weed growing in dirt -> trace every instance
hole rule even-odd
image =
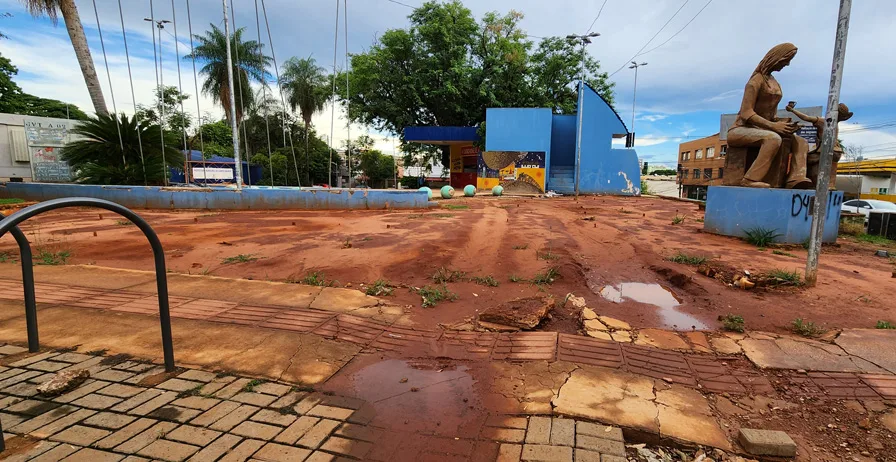
[[[0,205],[9,205],[22,203],[26,202],[22,199],[16,198],[7,198],[3,199],[0,199]]]
[[[771,252],[775,255],[778,255],[790,257],[796,257],[796,255],[784,251],[778,250],[774,250]]]
[[[489,275],[483,277],[475,276],[471,278],[472,281],[480,285],[492,287],[498,287],[499,283],[493,276]]]
[[[537,258],[540,259],[550,261],[557,260],[560,258],[559,255],[553,253],[549,251],[545,252],[543,252],[537,253]]]
[[[719,316],[719,321],[721,321],[724,329],[728,331],[742,333],[745,331],[745,322],[742,316],[733,314],[726,314],[728,315]]]
[[[372,296],[387,296],[392,294],[394,290],[392,283],[387,280],[381,279],[377,279],[374,283],[367,287],[366,294]]]
[[[222,264],[231,264],[252,262],[256,261],[260,258],[254,256],[251,254],[240,254],[235,256],[227,257],[222,260]]]
[[[699,218],[694,220],[699,223],[704,223],[705,220],[703,218]]]
[[[528,249],[529,245],[527,244],[523,244],[519,245],[516,245],[512,248],[515,250],[524,250]]]
[[[848,221],[840,223],[839,232],[840,235],[858,236],[865,233],[865,228],[863,223],[859,222]]]
[[[677,215],[673,218],[672,223],[672,225],[677,225],[682,223],[685,221],[685,217],[681,215]]]
[[[559,273],[557,269],[553,267],[549,268],[543,273],[536,274],[532,281],[533,284],[541,286],[542,285],[547,285],[551,284],[559,277]]]
[[[0,263],[16,263],[17,261],[14,257],[12,253],[3,251],[5,252],[0,252]]]
[[[769,284],[772,285],[786,285],[799,286],[803,284],[802,276],[796,271],[789,271],[781,269],[774,269],[765,275],[770,279]]]
[[[352,248],[352,242],[351,238],[347,238],[343,243],[342,248],[346,249],[351,248]]]
[[[302,284],[323,287],[331,285],[331,283],[327,283],[326,278],[324,273],[319,271],[313,271],[308,273],[305,277],[298,282]]]
[[[444,204],[443,207],[450,210],[465,210],[469,209],[469,205],[451,204]]]
[[[791,327],[792,331],[797,334],[806,337],[817,337],[825,333],[824,329],[809,321],[805,321],[801,318],[797,318],[792,322]]]
[[[896,329],[896,324],[891,323],[888,321],[879,320],[874,328],[879,329],[891,330]]]
[[[72,254],[67,250],[63,250],[56,252],[52,252],[45,249],[39,249],[34,264],[39,265],[47,265],[51,266],[64,265]]]
[[[182,391],[176,396],[179,398],[184,398],[196,396],[202,396],[201,391],[204,385],[198,385],[190,389]]]
[[[134,226],[136,225],[132,222],[128,220],[118,220],[117,222],[116,220],[116,225],[123,226]]]
[[[509,277],[510,282],[516,283],[525,281],[525,279],[521,277],[514,274],[511,274]]]
[[[266,382],[258,379],[254,379],[250,381],[244,386],[242,391],[247,392],[254,392],[256,387]]]
[[[459,271],[451,270],[444,267],[441,267],[433,274],[432,279],[435,283],[442,284],[449,282],[456,282],[465,279],[466,273]]]
[[[668,258],[669,261],[682,264],[697,266],[704,264],[709,260],[706,257],[700,256],[689,255],[682,252],[678,252],[677,254],[673,256]]]
[[[777,238],[783,236],[774,230],[760,227],[745,230],[746,237],[743,239],[747,242],[758,247],[766,247],[770,244],[774,243]]]
[[[763,252],[767,251],[767,248],[765,247],[759,247],[758,246],[757,251]]]
[[[802,242],[801,246],[806,250],[808,250],[810,246],[810,240],[808,237],[806,240]]]
[[[856,237],[859,241],[884,246],[890,246],[894,244],[894,241],[888,239],[882,236],[878,236],[866,234],[862,234]]]
[[[426,308],[435,306],[440,302],[446,300],[453,301],[457,299],[457,295],[449,290],[446,284],[442,284],[441,286],[425,286],[416,290],[417,294],[422,297],[422,307]]]

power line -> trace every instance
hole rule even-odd
[[[633,60],[660,34],[677,15],[689,2],[691,0],[686,0],[679,8],[653,36],[636,53],[621,66],[617,70],[610,74],[610,78],[611,77],[620,71],[625,68],[626,65]]]
[[[674,38],[692,23],[703,11],[705,9],[711,4],[713,0],[708,0],[706,4],[696,13],[694,17],[689,21],[679,30],[665,41],[659,45],[641,54],[642,55],[649,53],[663,46]]]
[[[586,35],[591,32],[594,26],[598,20],[608,0],[604,0],[604,1],[597,15],[594,20],[591,24],[588,30],[585,34]]]
[[[417,8],[413,6],[396,0],[386,0],[388,1],[392,3],[393,3],[404,6],[410,8],[415,9]]]

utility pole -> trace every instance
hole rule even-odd
[[[579,193],[581,154],[581,145],[583,126],[583,111],[584,95],[586,72],[586,45],[593,43],[591,39],[601,35],[596,32],[592,32],[585,35],[581,35],[569,34],[566,38],[571,41],[581,41],[582,51],[581,74],[579,88],[577,114],[577,129],[575,183],[575,195],[578,201]]]
[[[815,286],[817,279],[818,261],[822,245],[824,225],[828,210],[828,199],[835,133],[838,122],[839,112],[838,108],[847,41],[851,7],[852,0],[841,0],[840,3],[834,50],[825,124],[821,147],[821,153],[811,227],[807,263],[805,273],[805,281],[808,286]]]
[[[230,94],[229,99],[230,99],[232,139],[234,150],[234,157],[236,186],[238,190],[242,190],[242,163],[239,148],[239,136],[238,131],[236,106],[232,56],[231,51],[231,43],[230,30],[228,18],[228,9],[226,0],[222,0],[226,43],[228,83]]]
[[[632,121],[631,126],[632,140],[630,148],[634,148],[635,124],[635,115],[636,99],[637,85],[638,67],[645,66],[649,63],[643,62],[639,64],[635,61],[632,61],[632,66],[629,66],[629,69],[634,69],[635,71],[634,81],[633,100]]]
[[[159,100],[159,119],[161,146],[163,163],[164,185],[168,187],[169,181],[169,171],[165,157],[164,114],[164,84],[162,68],[162,31],[164,28],[164,24],[172,22],[167,20],[155,20],[151,1],[150,5],[152,18],[144,18],[144,21],[151,22],[153,40],[154,54],[154,70],[156,65],[158,65],[156,77],[157,88]],[[158,60],[155,59],[157,55],[155,45],[155,28],[159,28],[159,41]]]

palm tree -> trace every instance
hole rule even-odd
[[[46,15],[56,26],[59,12],[61,12],[90,96],[97,115],[107,115],[108,113],[99,79],[96,72],[78,11],[74,0],[21,0],[34,17]]]
[[[206,78],[203,87],[203,93],[217,99],[224,109],[227,120],[231,122],[230,91],[228,80],[226,41],[224,32],[211,23],[211,30],[207,31],[204,36],[194,35],[198,43],[193,52],[183,59],[195,59],[204,63],[200,71]],[[265,45],[255,41],[242,41],[242,34],[246,28],[239,28],[233,34],[231,48],[233,67],[234,83],[235,87],[241,86],[242,95],[252,95],[250,80],[264,83],[267,76],[266,68],[272,62],[272,58],[261,53]],[[240,122],[245,111],[241,102],[237,97],[236,102],[236,120]]]
[[[285,89],[287,96],[287,102],[294,112],[298,107],[304,123],[305,131],[305,145],[306,163],[309,173],[308,183],[310,183],[309,136],[309,128],[313,115],[322,110],[329,97],[327,90],[327,79],[324,68],[317,65],[315,59],[311,57],[303,59],[292,57],[284,63],[280,85]]]
[[[62,158],[68,162],[75,174],[76,181],[93,184],[152,185],[163,185],[167,171],[165,164],[176,167],[184,165],[184,155],[175,148],[177,141],[172,132],[166,132],[164,163],[162,152],[162,141],[159,135],[160,127],[147,121],[121,114],[116,122],[116,115],[98,115],[80,123],[71,131],[81,139],[68,144],[63,151]],[[140,149],[139,139],[142,139],[142,160]],[[121,131],[121,142],[118,133],[118,125]]]

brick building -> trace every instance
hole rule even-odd
[[[686,197],[691,199],[706,200],[707,187],[713,185],[722,185],[725,163],[725,157],[727,153],[727,143],[721,140],[718,133],[711,136],[683,143],[679,147],[678,180],[680,187],[680,197]]]

